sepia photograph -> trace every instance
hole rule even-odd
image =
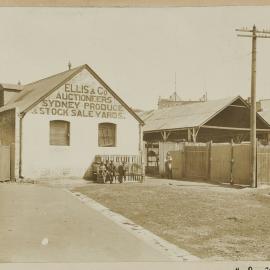
[[[262,262],[263,269],[270,269],[270,106],[270,5],[174,5],[138,6],[134,5],[60,6],[0,6],[0,232],[0,265],[9,263],[109,263],[112,267],[116,263],[176,263],[176,265],[233,262],[235,267],[226,269],[256,269],[251,263],[239,268],[239,262]]]

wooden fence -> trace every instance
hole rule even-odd
[[[183,149],[184,144],[183,143],[171,142],[159,142],[159,174],[162,176],[166,175],[165,174],[165,164],[164,162],[166,158],[167,153],[171,151],[182,151]]]
[[[262,185],[265,184],[269,185],[270,183],[270,145],[265,146],[261,145],[260,144],[257,148],[257,181],[258,185]]]
[[[209,157],[210,163],[210,175],[209,179],[216,179],[216,181],[221,182],[229,182],[231,181],[232,173],[232,162],[233,158],[232,153],[232,146],[229,144],[224,143],[220,143],[218,144],[211,144],[209,145],[210,149],[210,159]]]
[[[208,145],[187,145],[184,150],[185,154],[185,169],[183,170],[184,176],[185,177],[191,179],[207,179],[208,177],[209,156]]]
[[[250,148],[250,144],[233,144],[232,147],[232,181],[234,184],[245,185],[250,185],[250,171],[251,163]]]
[[[10,174],[11,170],[10,165],[11,164],[10,159],[10,146],[6,146],[0,145],[0,181],[5,181],[10,180]]]
[[[189,143],[183,147],[183,149],[179,151],[170,151],[172,158],[172,171],[174,179],[192,179],[205,180],[214,182],[231,183],[241,185],[250,185],[250,166],[251,162],[250,151],[250,144],[248,143],[237,144],[231,143],[223,143],[191,144]],[[258,185],[265,184],[270,184],[270,145],[266,146],[260,145],[258,143],[257,150],[257,179]]]

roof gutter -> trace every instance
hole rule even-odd
[[[240,131],[250,131],[250,128],[244,128],[230,127],[214,126],[204,125],[200,127],[204,128],[213,129],[225,130]],[[262,132],[270,132],[270,129],[261,129],[257,128],[256,130]]]
[[[154,130],[142,131],[145,133],[151,133],[155,132],[168,131],[174,131],[179,130],[177,131],[182,130],[187,130],[191,128],[198,128],[201,126],[196,126],[192,127],[179,128],[165,129]]]

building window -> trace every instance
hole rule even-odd
[[[115,147],[116,145],[116,124],[110,123],[100,123],[98,127],[98,145],[101,147]]]
[[[66,146],[70,145],[70,124],[68,121],[56,120],[52,120],[54,121],[50,121],[50,145],[53,145]]]

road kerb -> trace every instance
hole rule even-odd
[[[187,251],[178,247],[175,245],[163,239],[149,231],[138,225],[129,219],[119,214],[112,211],[106,207],[92,199],[83,194],[79,192],[73,192],[67,189],[64,189],[78,199],[83,203],[89,207],[97,211],[117,224],[127,231],[131,233],[137,237],[142,240],[155,249],[160,251],[167,256],[170,260],[177,261],[183,261],[181,262],[190,261],[198,261],[201,259],[191,254]]]

